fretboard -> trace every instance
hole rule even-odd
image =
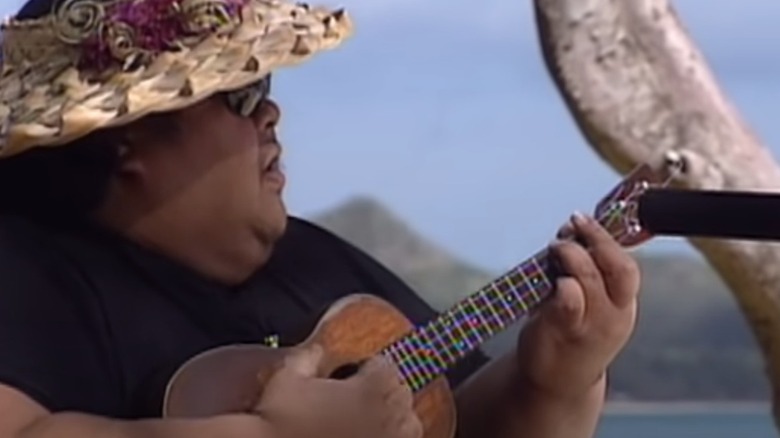
[[[494,335],[504,330],[526,315],[552,292],[551,272],[546,251],[542,251],[486,285],[429,322],[417,328],[383,350],[383,354],[392,359],[400,369],[403,378],[413,391],[417,391],[442,374]]]

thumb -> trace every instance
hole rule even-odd
[[[369,380],[392,376],[397,373],[397,369],[391,360],[380,354],[370,358],[361,364],[355,376],[356,378],[369,379]]]
[[[314,345],[296,350],[286,357],[282,367],[279,371],[293,373],[302,377],[316,377],[324,354],[323,348],[319,345],[315,344]]]
[[[567,277],[558,278],[557,284],[556,293],[550,301],[549,305],[542,308],[540,312],[558,329],[566,333],[572,334],[577,333],[585,317],[586,305],[584,294],[580,286],[573,278]]]

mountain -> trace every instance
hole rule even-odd
[[[637,256],[643,276],[638,323],[634,336],[612,367],[610,385],[612,399],[662,400],[768,400],[769,386],[763,370],[763,361],[746,322],[729,291],[711,268],[699,259],[677,255],[646,254],[639,252]],[[476,290],[498,274],[484,271],[451,255],[409,227],[404,221],[375,200],[365,197],[358,197],[312,218],[315,222],[339,235],[376,258],[411,285],[434,308],[442,310]],[[492,355],[502,354],[512,347],[522,322],[486,343],[485,350]]]
[[[313,220],[320,225],[332,231],[382,262],[387,267],[406,281],[411,287],[419,292],[434,308],[443,309],[485,284],[491,279],[491,275],[451,256],[434,244],[418,234],[390,211],[374,200],[364,197],[357,197],[332,210],[319,215]]]
[[[638,258],[643,275],[638,324],[635,334],[611,370],[612,396],[618,397],[660,400],[668,399],[747,400],[769,400],[769,383],[763,369],[763,359],[746,321],[730,292],[711,268],[701,260],[679,256],[641,254]]]

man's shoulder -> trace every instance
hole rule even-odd
[[[0,352],[0,382],[16,388],[51,410],[78,410],[92,412],[102,412],[113,407],[116,401],[109,392],[113,385],[110,363],[105,354],[109,351],[102,330],[105,326],[89,286],[81,282],[79,272],[59,248],[57,225],[50,227],[20,218],[0,215]]]
[[[42,297],[72,289],[78,284],[81,273],[80,265],[76,258],[77,248],[72,246],[70,240],[77,238],[55,224],[49,225],[19,217],[0,215],[0,289],[12,288]],[[10,292],[2,291],[2,296],[7,297]]]
[[[296,216],[289,216],[287,230],[285,234],[285,239],[304,239],[306,238],[329,241],[336,241],[343,242],[344,240],[333,232],[318,224],[310,220]]]
[[[17,263],[23,263],[31,266],[36,265],[42,266],[53,259],[54,235],[47,227],[35,222],[14,216],[0,215],[0,270],[7,269]]]
[[[393,286],[398,288],[400,279],[396,278],[384,264],[367,251],[354,244],[346,238],[312,221],[297,217],[289,217],[287,232],[280,243],[280,252],[289,255],[295,255],[295,259],[305,253],[319,259],[324,256],[332,263],[340,265],[347,265],[351,268],[370,276],[392,277]]]
[[[334,232],[310,220],[299,217],[291,216],[288,219],[287,230],[282,238],[278,243],[278,249],[282,252],[294,252],[299,254],[303,252],[311,253],[316,252],[348,252],[352,257],[358,252],[363,257],[362,251],[354,246],[345,239]]]
[[[367,252],[326,228],[306,219],[291,217],[285,237],[280,244],[278,262],[298,266],[307,266],[327,274],[333,278],[350,276],[366,290],[402,305],[409,301],[414,308],[421,300],[403,279],[377,259]]]
[[[273,268],[298,272],[305,270],[310,273],[316,272],[335,281],[344,283],[348,277],[355,282],[364,283],[366,287],[387,293],[410,293],[407,286],[376,259],[366,252],[330,230],[309,220],[297,217],[290,217],[285,235],[278,243],[271,264]]]

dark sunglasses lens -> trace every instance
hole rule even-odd
[[[244,117],[250,117],[261,103],[269,97],[271,80],[269,75],[262,79],[241,89],[232,91],[226,94],[227,102],[231,110]]]

